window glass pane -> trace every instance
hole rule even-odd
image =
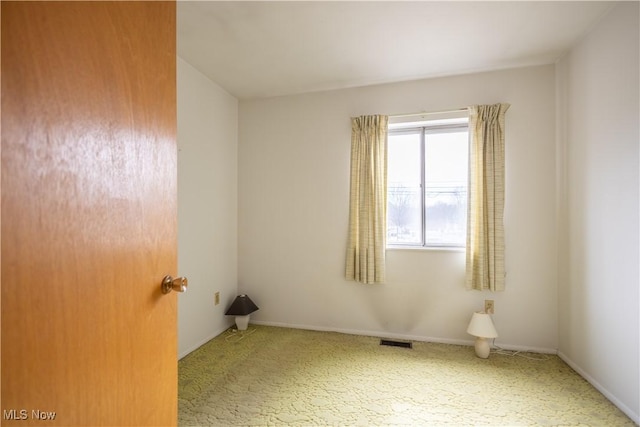
[[[464,246],[466,237],[467,184],[468,154],[468,132],[457,132],[427,133],[425,137],[425,171],[426,243],[436,245],[449,245]]]
[[[388,140],[387,215],[387,244],[422,244],[422,220],[421,181],[421,133],[413,133],[389,134]]]

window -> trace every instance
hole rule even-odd
[[[468,117],[408,123],[390,123],[388,136],[387,219],[387,245],[393,247],[403,246],[418,247],[464,247],[466,239],[468,163]]]

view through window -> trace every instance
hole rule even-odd
[[[464,247],[466,235],[467,192],[468,170],[468,118],[438,120],[416,123],[389,124],[388,145],[387,245],[392,246],[436,247]]]

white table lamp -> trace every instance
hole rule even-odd
[[[475,351],[477,356],[481,358],[488,358],[490,351],[490,347],[487,338],[496,338],[498,335],[491,318],[489,314],[482,312],[475,312],[472,317],[467,330],[470,335],[476,336],[475,345]]]

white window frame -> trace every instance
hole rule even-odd
[[[446,243],[440,244],[428,242],[426,238],[427,232],[426,203],[425,205],[426,193],[425,134],[432,133],[454,132],[462,130],[468,133],[469,131],[468,125],[469,121],[468,113],[453,112],[440,114],[436,117],[428,117],[424,116],[416,117],[403,117],[395,119],[390,117],[388,129],[389,135],[420,131],[420,146],[421,190],[420,194],[421,212],[421,243],[405,243],[397,242],[389,243],[387,240],[387,249],[420,249],[465,250],[465,243],[456,244],[452,243]],[[467,210],[468,208],[468,187],[467,185]]]

